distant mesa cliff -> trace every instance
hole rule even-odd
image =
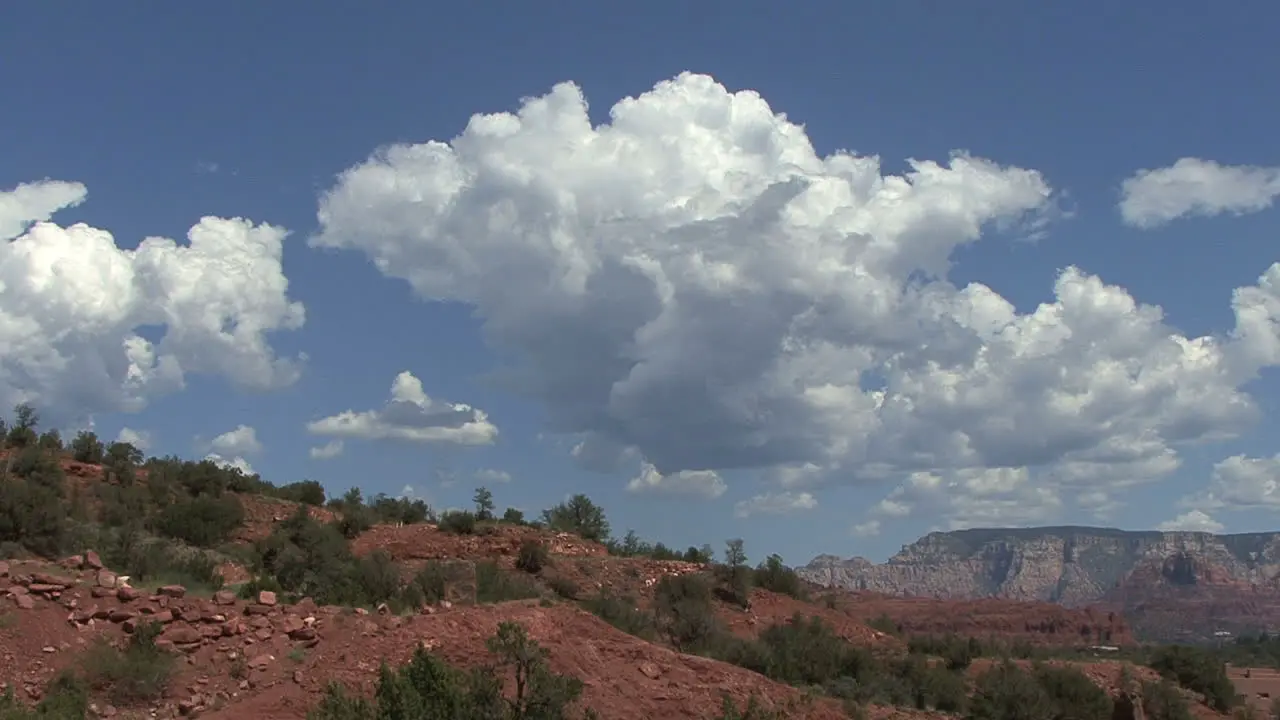
[[[997,598],[1058,603],[1071,607],[1093,606],[1121,613],[1141,640],[1206,639],[1216,631],[1243,632],[1280,628],[1280,533],[1213,535],[1205,533],[1140,531],[1082,527],[1046,527],[1018,529],[979,529],[930,533],[880,565],[859,557],[847,559],[821,554],[799,571],[803,578],[821,585],[895,595],[951,599]]]

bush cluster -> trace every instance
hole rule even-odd
[[[558,720],[575,716],[595,717],[589,710],[579,715],[571,713],[584,688],[579,679],[551,672],[546,661],[547,651],[528,636],[523,626],[505,621],[486,644],[495,661],[492,665],[469,671],[460,670],[425,649],[419,648],[407,665],[397,669],[382,664],[374,697],[367,699],[338,684],[331,684],[319,705],[308,714],[308,720],[406,720],[410,718],[449,720]],[[505,679],[512,678],[511,692],[504,693]]]

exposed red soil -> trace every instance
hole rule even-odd
[[[1128,626],[1117,613],[1092,608],[1076,609],[1053,604],[990,599],[959,601],[927,598],[890,596],[867,592],[827,591],[822,596],[833,600],[839,609],[866,623],[885,615],[897,624],[904,634],[953,634],[983,638],[991,637],[1008,640],[1022,640],[1037,644],[1054,645],[1127,645],[1135,643]]]
[[[752,693],[775,706],[789,708],[788,717],[830,719],[845,717],[835,702],[805,700],[798,691],[729,665],[699,657],[683,655],[624,634],[570,605],[537,606],[531,603],[458,607],[413,616],[370,615],[304,603],[292,607],[249,603],[224,595],[212,600],[144,593],[125,601],[105,587],[95,571],[51,570],[42,564],[11,562],[0,590],[6,609],[0,633],[5,648],[0,658],[0,679],[34,699],[57,671],[76,662],[76,653],[98,635],[119,639],[130,623],[152,618],[166,624],[160,640],[185,654],[168,698],[155,709],[161,717],[208,709],[204,717],[302,718],[331,679],[371,689],[380,662],[404,663],[423,642],[451,661],[467,667],[492,662],[483,643],[503,620],[519,621],[549,651],[552,668],[584,679],[584,706],[595,708],[603,717],[624,720],[647,718],[702,718],[717,712],[724,693],[743,704]],[[18,596],[29,598],[21,608],[15,600]],[[237,666],[245,675],[233,678]]]
[[[245,494],[237,494],[245,513],[244,525],[234,533],[233,539],[242,542],[251,542],[265,538],[270,535],[276,525],[292,516],[297,511],[298,503],[259,495]],[[330,522],[337,517],[334,512],[326,508],[308,505],[308,515],[317,520],[323,522]]]
[[[750,606],[748,610],[722,605],[718,614],[732,632],[743,637],[754,637],[769,626],[789,622],[797,612],[804,617],[817,617],[830,627],[836,635],[857,645],[896,651],[904,650],[905,646],[900,639],[869,627],[862,621],[854,619],[849,613],[820,604],[806,602],[784,595],[760,589],[752,591]]]
[[[476,534],[460,535],[443,532],[434,524],[399,525],[378,525],[363,533],[352,542],[352,550],[358,557],[381,549],[397,561],[414,561],[440,559],[483,559],[514,558],[523,542],[530,539],[542,541],[552,555],[576,557],[607,556],[604,546],[567,533],[551,533],[530,527],[505,524],[484,525]]]

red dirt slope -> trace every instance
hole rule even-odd
[[[832,598],[839,609],[866,623],[885,615],[895,622],[905,634],[954,634],[983,638],[992,637],[1050,645],[1135,644],[1128,626],[1117,613],[1094,609],[1071,609],[1056,604],[987,599],[961,601],[914,597],[887,596],[875,593],[835,591],[825,593],[824,598]]]

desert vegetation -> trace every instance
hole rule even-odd
[[[884,615],[869,624],[897,644],[874,648],[841,636],[822,615],[838,611],[774,554],[752,565],[742,539],[728,540],[717,558],[710,545],[679,551],[627,532],[617,540],[603,509],[581,493],[543,511],[534,521],[513,508],[499,514],[492,491],[477,487],[473,510],[438,513],[420,500],[365,495],[355,487],[332,499],[317,482],[303,481],[280,486],[209,461],[148,457],[126,443],[105,443],[87,431],[65,443],[56,431],[41,431],[37,411],[22,405],[0,427],[0,556],[57,563],[72,555],[129,579],[168,598],[205,597],[270,618],[276,604],[356,608],[363,614],[394,619],[456,604],[481,607],[524,602],[576,607],[641,643],[716,661],[796,689],[791,704],[726,695],[714,718],[803,717],[820,707],[863,718],[876,706],[936,712],[980,720],[1104,720],[1136,701],[1153,720],[1187,718],[1193,702],[1224,714],[1239,703],[1224,668],[1230,658],[1280,665],[1280,644],[1268,635],[1216,649],[1175,646],[1125,649],[1124,660],[1155,672],[1143,680],[1128,674],[1116,688],[1105,687],[1070,662],[1084,652],[954,635],[904,635],[893,618]],[[581,678],[551,670],[550,653],[520,622],[503,620],[486,643],[487,657],[462,666],[423,646],[399,667],[383,658],[371,695],[355,684],[333,681],[324,685],[307,717],[317,720],[607,717],[607,708],[590,708]],[[178,670],[173,631],[134,613],[113,620],[128,628],[125,640],[93,639],[29,702],[8,686],[0,700],[0,719],[88,717],[93,698],[128,708],[164,702]],[[408,564],[383,547],[357,553],[355,541],[381,526],[424,527],[463,544],[491,540],[504,550],[490,556],[434,557]],[[783,597],[796,604],[791,616],[758,624],[747,634],[733,630],[732,619],[751,616],[757,597]],[[305,640],[287,655],[301,666],[317,637],[298,615],[279,615],[289,638]],[[225,617],[210,634],[176,639],[191,652],[240,631]],[[566,556],[553,549],[562,534],[601,550],[599,558]],[[75,585],[28,581],[22,592],[54,599]],[[245,684],[252,675],[242,652],[229,662],[228,675]],[[166,610],[163,603],[154,612],[208,623],[211,610]],[[267,524],[248,534],[255,504],[267,503],[273,514]],[[222,567],[242,567],[247,577],[228,589]],[[621,590],[593,579],[603,570],[627,581]],[[656,563],[652,582],[641,582],[639,563]]]

